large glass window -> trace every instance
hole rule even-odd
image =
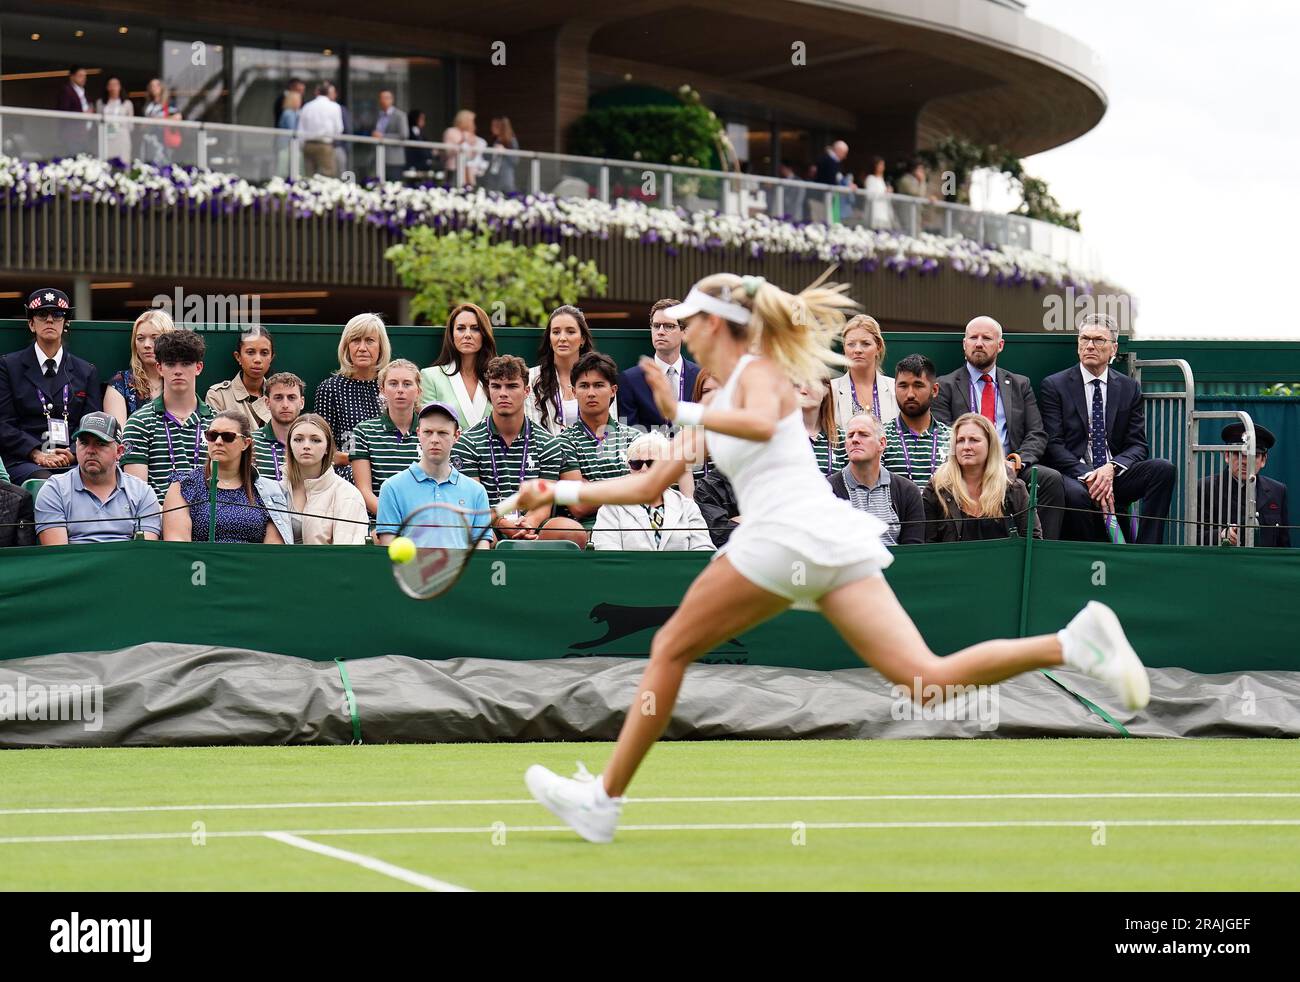
[[[163,42],[163,62],[162,77],[172,100],[181,111],[184,119],[224,122],[227,118],[227,93],[225,87],[226,50],[222,44],[211,40],[169,38]]]
[[[348,86],[355,131],[366,135],[373,134],[378,113],[378,94],[385,90],[393,92],[396,107],[406,112],[411,123],[411,110],[421,111],[436,122],[426,125],[421,138],[427,140],[439,140],[442,132],[441,120],[445,98],[444,64],[440,59],[421,57],[395,57],[355,54],[348,58]],[[356,146],[352,160],[359,176],[374,176],[374,151],[369,146]],[[394,158],[390,152],[390,177],[395,160],[403,166],[416,166],[417,162],[404,153]]]
[[[328,80],[340,84],[340,57],[330,49],[314,51],[284,50],[237,46],[234,51],[231,95],[234,123],[253,126],[274,127],[278,122],[278,111],[282,95],[292,77],[302,79],[306,84],[305,100],[312,99],[317,82]]]

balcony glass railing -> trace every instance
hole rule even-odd
[[[768,216],[798,222],[820,222],[917,235],[924,233],[965,237],[984,244],[1019,248],[1052,258],[1087,279],[1101,279],[1100,261],[1079,233],[1033,219],[895,194],[871,195],[815,183],[680,167],[540,152],[461,148],[443,143],[378,140],[368,136],[342,135],[327,144],[309,140],[294,131],[217,123],[102,116],[0,106],[0,153],[24,161],[43,161],[81,154],[208,168],[260,183],[275,177],[295,179],[317,173],[363,182],[375,178],[461,187],[471,184],[502,192],[548,193],[560,197],[639,201],[650,207],[710,210],[736,216]]]

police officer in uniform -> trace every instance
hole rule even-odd
[[[1245,454],[1237,451],[1224,451],[1225,467],[1222,472],[1202,478],[1198,490],[1198,540],[1202,544],[1240,544],[1242,540],[1239,523],[1244,497],[1243,483],[1247,470]],[[1286,485],[1260,474],[1265,465],[1269,451],[1277,441],[1273,433],[1255,423],[1256,450],[1255,461],[1256,496],[1254,521],[1257,526],[1255,544],[1262,547],[1290,547],[1290,540]],[[1242,443],[1245,425],[1236,421],[1223,428],[1221,435],[1225,444]]]
[[[0,453],[12,482],[19,484],[30,479],[45,479],[76,465],[71,436],[86,413],[102,410],[102,391],[96,366],[69,353],[64,346],[72,310],[67,294],[54,288],[42,288],[31,293],[23,305],[33,343],[0,357]]]

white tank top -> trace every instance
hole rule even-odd
[[[763,540],[789,546],[816,563],[836,565],[887,555],[879,537],[885,526],[873,516],[836,497],[826,477],[819,468],[797,402],[792,412],[780,420],[772,437],[766,441],[752,441],[708,430],[705,439],[711,459],[733,485],[742,518],[727,547],[742,540]],[[727,409],[734,408],[734,393],[743,371],[757,356],[749,354],[742,356],[723,386],[715,392],[711,406]]]

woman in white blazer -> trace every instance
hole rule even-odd
[[[604,505],[599,508],[591,537],[591,547],[600,550],[649,551],[667,552],[682,551],[714,551],[715,547],[702,514],[695,502],[674,488],[668,488],[657,501],[646,505]],[[670,452],[670,444],[661,434],[651,432],[638,437],[626,448],[629,465],[635,471]]]
[[[355,486],[338,475],[331,465],[335,449],[332,429],[325,418],[307,412],[290,424],[286,437],[287,461],[282,486],[287,497],[293,534],[292,541],[299,544],[364,544],[369,528],[369,516],[362,495]]]
[[[849,361],[849,372],[831,381],[835,405],[836,423],[844,428],[852,416],[864,411],[874,413],[883,425],[898,417],[898,409],[894,378],[880,372],[880,366],[885,363],[886,347],[880,327],[874,318],[865,314],[858,314],[848,321],[843,331],[844,352]]]

